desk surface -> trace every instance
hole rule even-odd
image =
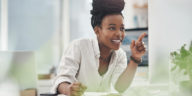
[[[85,92],[83,96],[123,96],[123,95],[116,93],[102,92]],[[67,96],[65,95],[59,94],[58,96]]]
[[[86,93],[82,96],[169,96],[168,89],[169,87],[166,85],[161,85],[163,84],[157,85],[153,85],[149,84],[151,85],[136,86],[132,86],[126,91],[122,94],[119,94],[115,92],[112,93],[108,92],[84,92]],[[66,96],[61,94],[59,95],[57,96]],[[47,96],[49,95],[44,95]],[[52,96],[51,94],[50,96]],[[53,96],[55,96],[54,94]]]
[[[158,84],[159,85],[155,84],[156,85],[152,84],[148,84],[150,83],[147,81],[148,68],[146,67],[139,67],[137,71],[136,77],[134,79],[131,85],[125,93],[121,95],[110,93],[91,92],[86,92],[84,96],[168,96],[168,85]],[[40,87],[38,91],[41,93],[45,93],[50,92],[47,90],[50,90],[51,84],[51,80],[41,80],[40,79],[39,84]],[[60,96],[66,96],[64,95],[57,95]]]

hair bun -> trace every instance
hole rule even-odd
[[[93,0],[92,7],[93,5],[93,9],[91,10],[91,14],[94,15],[96,15],[100,13],[109,13],[107,14],[114,13],[120,13],[124,8],[125,3],[124,0]]]

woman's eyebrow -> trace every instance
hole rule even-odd
[[[109,24],[109,26],[115,26],[117,24]]]
[[[109,24],[109,26],[115,26],[117,24]],[[124,24],[121,24],[121,26],[124,26]]]

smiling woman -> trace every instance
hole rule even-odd
[[[62,58],[55,81],[52,92],[56,93],[65,94],[71,96],[81,96],[85,91],[94,92],[105,92],[111,90],[111,85],[119,92],[124,92],[130,85],[133,79],[137,66],[141,62],[141,58],[144,54],[146,50],[143,43],[142,44],[142,39],[147,35],[144,33],[139,37],[137,41],[132,41],[130,48],[132,53],[130,62],[127,67],[127,60],[125,52],[120,48],[120,46],[124,38],[124,22],[122,13],[121,13],[124,8],[125,3],[124,0],[93,0],[92,4],[93,8],[91,11],[91,24],[95,33],[96,38],[89,38],[76,40],[71,43],[65,51]]]

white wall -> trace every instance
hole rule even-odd
[[[84,38],[94,37],[95,35],[95,34],[91,25],[91,16],[90,11],[92,8],[92,0],[69,0],[70,5],[69,6],[70,10],[69,8],[70,22],[70,41],[75,40],[73,39]]]
[[[164,82],[168,80],[168,68],[170,60],[169,57],[170,52],[174,51],[180,48],[184,43],[189,44],[192,39],[192,0],[149,0],[149,62],[150,72],[149,76],[151,81],[153,82],[160,81],[164,81]]]
[[[7,39],[8,35],[7,37],[8,33],[8,0],[1,0],[0,3],[0,28],[1,26],[0,31],[0,50],[7,50],[8,44],[7,45],[8,41],[8,37]]]

